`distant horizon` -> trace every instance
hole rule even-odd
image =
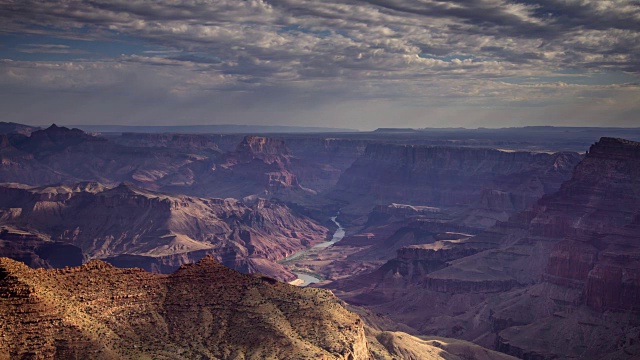
[[[206,130],[207,127],[213,130],[216,128],[246,128],[250,131],[257,131],[249,129],[252,128],[263,129],[258,131],[273,130],[281,129],[283,133],[321,133],[325,132],[329,133],[334,132],[356,133],[379,132],[398,130],[413,130],[419,132],[425,130],[450,130],[454,131],[459,130],[498,130],[521,129],[563,129],[570,130],[591,129],[595,130],[600,129],[622,130],[629,129],[640,129],[640,126],[631,127],[613,126],[565,126],[543,125],[532,125],[501,127],[427,127],[421,128],[399,127],[382,127],[374,129],[363,129],[341,128],[314,126],[296,125],[266,125],[244,124],[201,124],[179,125],[136,125],[132,124],[126,125],[94,124],[87,125],[77,124],[66,124],[54,122],[46,124],[32,124],[0,121],[0,123],[20,125],[45,129],[54,125],[71,129],[74,128],[89,132],[124,132],[116,129],[131,129],[127,132],[140,133],[144,133],[144,130],[162,129],[166,129],[170,132],[181,133],[178,131],[169,131],[174,127],[176,130],[189,128]],[[288,128],[293,129],[298,129],[301,131],[287,131]],[[197,131],[193,133],[205,134],[207,132]],[[162,131],[150,131],[155,133],[159,133]],[[278,133],[278,131],[267,131],[273,133]],[[234,133],[232,130],[227,133]]]
[[[441,127],[433,126],[418,128],[420,127],[381,127],[369,129],[362,129],[305,125],[282,125],[278,124],[270,125],[248,124],[249,123],[239,124],[224,123],[218,124],[187,124],[183,125],[179,124],[174,125],[170,124],[157,125],[151,124],[109,124],[105,123],[95,124],[66,124],[59,122],[54,122],[38,124],[32,123],[8,121],[0,121],[0,123],[21,125],[33,127],[47,128],[53,125],[61,127],[74,128],[82,129],[83,128],[115,127],[132,128],[168,128],[173,127],[177,128],[200,127],[253,127],[276,128],[300,128],[345,130],[351,132],[369,132],[388,129],[392,130],[396,129],[401,130],[425,130],[423,129],[452,130],[479,130],[486,129],[490,130],[509,129],[543,128],[568,129],[640,129],[640,125],[636,126],[610,126],[588,125],[581,126],[545,125],[531,125],[513,126],[493,127],[489,126],[469,127],[460,126],[456,127]]]

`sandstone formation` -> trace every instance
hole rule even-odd
[[[332,285],[342,297],[354,303],[368,305],[374,311],[389,313],[394,319],[412,326],[421,332],[464,338],[527,359],[575,358],[586,359],[632,359],[640,356],[640,231],[640,144],[620,139],[604,138],[592,146],[587,155],[557,192],[543,197],[531,208],[475,236],[459,241],[442,241],[399,249],[396,258],[371,274],[357,276]]]
[[[237,146],[235,151],[223,154],[212,166],[211,171],[201,176],[189,189],[189,193],[203,194],[205,196],[221,196],[239,198],[244,198],[250,196],[277,196],[281,198],[293,198],[311,194],[314,192],[301,186],[295,174],[289,170],[291,158],[289,150],[283,141],[259,136],[246,136]],[[174,188],[166,187],[169,191]]]
[[[293,213],[285,204],[260,199],[248,205],[233,199],[207,199],[153,192],[124,183],[111,189],[97,183],[80,183],[65,186],[35,187],[13,184],[0,185],[0,222],[26,231],[47,234],[50,239],[79,247],[87,258],[102,258],[121,266],[142,266],[149,270],[164,272],[172,271],[182,264],[195,261],[207,254],[213,254],[225,265],[244,272],[263,272],[284,280],[292,280],[296,276],[274,262],[327,238],[328,229],[308,218]]]
[[[347,138],[296,136],[290,135],[278,137],[286,143],[293,156],[290,167],[300,181],[303,186],[318,192],[327,192],[332,190],[345,170],[351,166],[353,162],[363,154],[366,146],[371,141]]]
[[[481,229],[489,227],[497,221],[505,221],[511,214],[523,210],[544,195],[556,191],[562,182],[569,178],[574,167],[581,157],[574,153],[559,153],[555,154],[501,151],[492,149],[381,144],[369,144],[365,152],[341,177],[332,198],[345,200],[342,219],[347,224],[364,224],[363,216],[367,214],[377,205],[387,205],[394,202],[412,205],[441,208],[457,219],[458,223]]]
[[[313,203],[310,199],[319,191],[323,191],[335,184],[344,167],[335,168],[328,152],[324,157],[314,153],[313,160],[304,159],[310,152],[293,155],[283,140],[260,136],[221,135],[157,134],[124,134],[120,137],[106,138],[85,133],[78,129],[59,127],[54,124],[47,129],[35,131],[29,136],[14,134],[0,136],[0,182],[15,182],[38,186],[59,182],[97,181],[111,186],[125,181],[150,190],[174,192],[202,197],[238,198],[273,197],[298,203]],[[305,186],[296,175],[297,170],[312,188]],[[351,155],[351,162],[358,154]]]
[[[461,341],[442,338],[421,339],[400,332],[382,332],[366,327],[357,315],[345,309],[337,298],[325,290],[291,286],[262,275],[242,275],[219,264],[211,257],[206,257],[195,264],[185,265],[171,275],[157,275],[138,269],[119,269],[96,259],[79,267],[54,270],[31,269],[21,263],[0,257],[0,353],[0,359],[28,358],[33,359],[123,359],[142,358],[165,359],[342,359],[346,360],[385,359],[458,359],[505,360],[513,358]]]
[[[180,359],[251,359],[268,358],[291,359],[367,359],[368,351],[362,322],[356,315],[348,312],[331,293],[322,290],[297,288],[265,277],[242,275],[218,264],[211,258],[206,258],[193,265],[185,265],[171,275],[156,275],[137,269],[118,269],[99,261],[92,261],[78,268],[46,271],[30,269],[24,265],[6,258],[0,260],[0,312],[3,318],[0,328],[0,358],[72,359],[77,358],[112,359],[151,358]]]

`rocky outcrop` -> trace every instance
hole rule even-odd
[[[270,156],[275,156],[277,157],[290,155],[290,152],[284,141],[272,138],[260,136],[246,136],[236,148],[236,152],[243,156],[256,157],[266,159]]]
[[[231,197],[240,199],[262,197],[270,198],[274,197],[285,200],[297,200],[316,194],[312,190],[304,188],[299,182],[296,176],[290,169],[291,159],[290,153],[283,141],[265,137],[253,136],[245,136],[234,151],[225,153],[209,160],[206,167],[196,169],[191,165],[186,165],[190,172],[191,181],[187,184],[172,184],[161,181],[163,191],[184,192],[210,197]]]
[[[241,357],[246,358],[311,359],[367,359],[369,355],[362,321],[358,316],[347,311],[330,292],[317,289],[304,289],[277,282],[267,277],[242,275],[224,267],[208,257],[195,264],[184,266],[169,276],[156,275],[136,269],[116,269],[105,263],[93,261],[80,267],[51,271],[37,271],[4,257],[0,262],[0,313],[3,319],[0,329],[0,355],[13,358],[34,357],[43,359],[64,358],[161,358],[167,356],[180,359]]]
[[[298,181],[295,175],[288,169],[290,162],[290,151],[282,140],[278,140],[270,138],[257,136],[246,136],[237,147],[235,152],[227,154],[226,160],[222,166],[230,168],[238,166],[235,172],[240,176],[245,177],[247,182],[251,178],[259,181],[260,177],[264,179],[264,187],[270,191],[276,191],[280,189],[295,187],[299,187]],[[255,166],[259,161],[265,165],[259,167]],[[248,163],[252,163],[253,167],[243,166]]]
[[[79,358],[106,359],[157,358],[187,359],[202,358],[364,360],[387,360],[411,358],[440,360],[470,358],[492,360],[510,360],[514,358],[463,341],[444,338],[418,338],[405,333],[380,331],[368,325],[357,315],[347,310],[330,291],[292,286],[262,275],[244,275],[224,267],[209,256],[194,264],[184,265],[171,275],[157,275],[138,269],[119,269],[100,261],[92,261],[82,266],[57,270],[35,270],[8,258],[0,258],[0,352],[0,358],[72,359]]]
[[[117,264],[134,265],[126,256],[135,255],[146,269],[160,271],[172,271],[182,264],[197,260],[206,254],[213,254],[224,264],[245,272],[262,271],[283,280],[292,280],[296,276],[274,262],[327,238],[328,229],[305,217],[293,213],[286,205],[260,199],[249,205],[233,199],[206,199],[152,192],[125,183],[110,189],[95,183],[84,183],[69,186],[33,187],[14,185],[0,186],[0,207],[4,224],[45,234],[54,240],[79,247],[88,258],[107,258]]]
[[[432,216],[441,212],[439,208],[424,206],[415,206],[404,204],[399,204],[394,203],[385,206],[383,205],[379,205],[374,208],[373,212],[374,217],[377,214],[384,214],[393,217],[401,218],[416,217],[424,215]]]
[[[441,357],[445,359],[475,359],[516,360],[513,357],[483,348],[465,341],[432,337],[422,337],[418,338],[401,332],[395,332],[386,331],[376,334],[376,340],[381,344],[392,354],[401,359],[437,359]]]
[[[567,202],[580,206],[569,210],[563,222],[565,239],[557,244],[551,253],[545,273],[547,281],[565,286],[573,286],[584,292],[586,304],[595,310],[639,311],[640,289],[640,194],[637,190],[640,185],[640,143],[620,139],[604,138],[596,144],[592,146],[586,158],[576,169],[573,179],[564,185],[558,195],[559,199],[549,202],[550,207],[566,207]]]

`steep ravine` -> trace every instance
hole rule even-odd
[[[335,231],[331,240],[320,243],[310,248],[294,253],[278,263],[282,264],[292,264],[292,261],[299,260],[309,253],[318,252],[323,250],[342,240],[345,235],[345,230],[337,220],[339,213],[335,216],[331,217],[331,221],[338,227]],[[292,271],[299,278],[289,282],[292,284],[302,286],[323,281],[314,274],[308,272]]]

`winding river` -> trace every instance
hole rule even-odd
[[[336,221],[338,215],[331,217],[331,221],[335,223],[339,228],[335,231],[331,240],[320,243],[312,247],[298,252],[291,255],[284,260],[287,261],[298,259],[311,251],[325,249],[337,242],[341,240],[345,235],[345,231],[343,227]],[[294,272],[298,277],[300,279],[304,281],[300,286],[304,286],[308,285],[312,283],[320,282],[321,280],[311,275],[306,273]]]

